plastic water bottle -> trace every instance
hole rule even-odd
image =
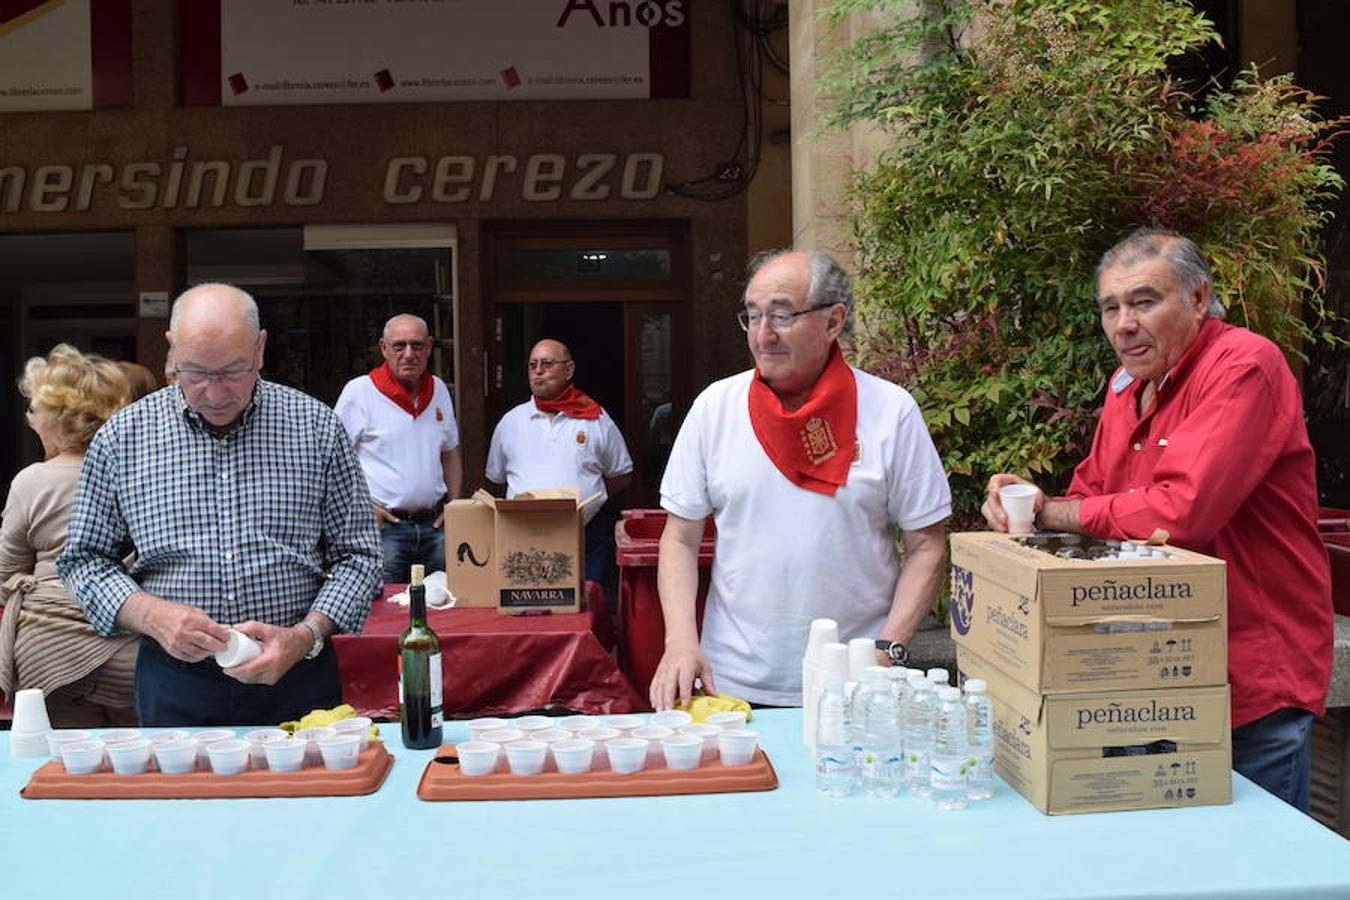
[[[931,757],[931,794],[938,810],[949,811],[964,809],[967,805],[967,775],[972,761],[967,751],[966,711],[958,688],[943,685],[937,692],[939,703],[936,719],[935,734]]]
[[[903,712],[904,703],[908,695],[908,674],[910,670],[902,666],[894,666],[886,669],[888,686],[894,700],[895,706],[897,727],[901,736],[901,741],[903,746],[903,733],[904,729]]]
[[[930,769],[930,753],[932,745],[936,702],[932,683],[928,681],[920,671],[914,671],[909,676],[910,693],[904,711],[904,741],[907,789],[910,794],[925,796],[930,793],[931,776]]]
[[[856,771],[853,760],[851,735],[845,712],[846,707],[842,681],[835,678],[828,678],[820,698],[816,718],[817,730],[815,738],[816,783],[818,791],[830,797],[846,797],[852,792],[856,779]]]
[[[927,670],[926,675],[927,679],[939,688],[950,684],[950,675],[947,669],[939,667],[934,667]]]
[[[864,677],[869,680],[871,688],[866,713],[862,758],[861,781],[863,788],[868,795],[879,798],[895,797],[902,784],[902,766],[901,743],[894,698],[890,690],[885,669],[881,667],[867,669]]]
[[[862,676],[854,686],[848,708],[849,723],[852,733],[852,743],[855,771],[860,779],[863,769],[863,737],[865,732],[867,711],[876,683],[876,674],[880,673],[884,676],[885,667],[873,665],[864,668]]]
[[[992,797],[994,790],[994,749],[991,714],[991,705],[986,683],[983,679],[966,679],[964,700],[967,719],[968,752],[975,762],[968,775],[967,797],[972,800],[982,800]]]

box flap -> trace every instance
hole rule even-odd
[[[1106,691],[1051,695],[1046,698],[1045,711],[1050,746],[1054,749],[1145,745],[1164,740],[1187,745],[1222,744],[1229,733],[1229,690],[1226,685],[1221,687],[1151,689],[1128,691]]]
[[[1012,541],[1008,535],[994,532],[963,532],[950,535],[951,559],[953,567],[975,573],[1021,595],[1036,597],[1039,580],[1039,564],[1051,557]]]

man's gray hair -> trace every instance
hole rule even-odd
[[[854,325],[854,299],[850,279],[847,273],[831,255],[822,250],[806,251],[809,276],[809,282],[806,300],[808,307],[821,307],[836,304],[844,304],[847,312],[842,334],[851,335]],[[754,254],[747,267],[747,284],[766,265],[782,257],[799,251],[788,249],[773,249]]]
[[[1194,242],[1180,233],[1169,229],[1140,227],[1103,254],[1095,272],[1094,285],[1100,285],[1101,276],[1108,269],[1118,264],[1132,266],[1144,260],[1163,256],[1177,278],[1184,296],[1188,295],[1202,282],[1210,283],[1211,288],[1208,312],[1213,317],[1223,319],[1226,312],[1213,289],[1212,273],[1203,254]]]
[[[430,336],[430,330],[427,323],[422,317],[408,313],[401,313],[390,318],[385,324],[382,333],[382,340],[388,340],[391,328],[397,320],[410,320],[417,323],[425,334]]]
[[[175,301],[171,311],[169,331],[176,336],[178,332],[178,326],[184,299],[202,293],[216,293],[232,299],[238,304],[239,310],[250,330],[252,336],[256,339],[260,332],[260,321],[258,307],[251,295],[236,286],[220,283],[203,283],[192,287],[182,293]]]

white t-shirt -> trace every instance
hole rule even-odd
[[[944,521],[951,513],[951,490],[917,404],[904,389],[853,368],[858,396],[857,437],[861,454],[833,497],[797,487],[773,465],[752,431],[747,407],[752,371],[713,383],[697,397],[674,443],[661,486],[663,508],[692,521],[714,515],[717,537],[701,638],[718,690],[755,702],[776,705],[801,705],[800,664],[812,618],[829,617],[838,621],[841,640],[877,636],[889,612],[900,568],[893,529],[915,530]]]
[[[583,511],[587,524],[608,498],[603,479],[631,473],[633,464],[622,435],[608,413],[603,411],[598,419],[575,419],[561,413],[549,414],[538,411],[532,399],[509,410],[502,418],[493,433],[485,473],[489,481],[506,484],[508,499],[524,491],[553,487],[577,486],[579,499],[600,493]]]
[[[335,406],[335,411],[353,444],[365,476],[372,499],[383,507],[410,510],[424,509],[439,504],[447,491],[440,455],[459,446],[460,440],[452,403],[447,387],[441,379],[433,376],[433,390],[430,405],[415,418],[378,390],[368,374],[348,381]]]

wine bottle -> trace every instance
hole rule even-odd
[[[403,745],[412,749],[433,749],[441,746],[444,715],[443,711],[441,655],[438,637],[426,624],[426,600],[422,565],[412,565],[411,570],[411,583],[408,589],[410,616],[410,625],[400,637],[399,678],[400,713]]]

